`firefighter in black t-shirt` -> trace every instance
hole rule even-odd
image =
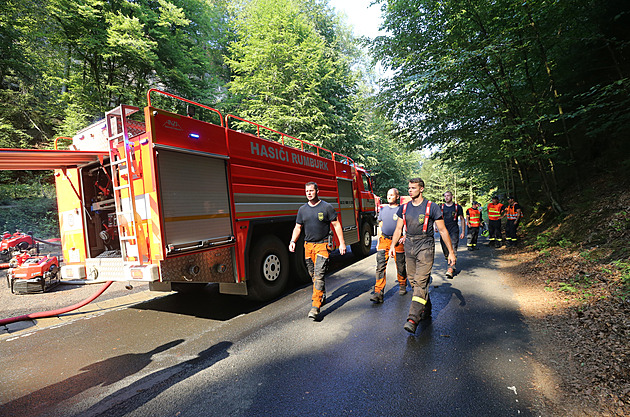
[[[325,296],[325,285],[324,276],[329,256],[329,251],[327,245],[331,224],[339,240],[339,252],[343,255],[346,251],[346,246],[341,226],[334,208],[328,203],[318,198],[318,185],[314,182],[308,182],[305,186],[305,191],[308,202],[299,208],[296,219],[296,223],[289,246],[289,251],[294,253],[296,242],[304,228],[305,235],[304,242],[305,254],[305,261],[310,275],[313,281],[312,306],[307,316],[314,320],[318,319],[321,306]]]
[[[442,212],[445,226],[449,233],[452,246],[454,251],[457,252],[459,240],[465,238],[465,220],[463,214],[463,210],[461,206],[453,202],[453,195],[451,191],[444,192],[444,203],[440,205]],[[454,277],[456,266],[455,264],[448,266],[445,276],[450,279]],[[445,242],[442,238],[440,241],[444,256],[447,261],[449,252]]]
[[[431,270],[433,265],[435,252],[434,225],[438,230],[449,252],[448,259],[449,265],[454,265],[456,261],[456,254],[453,249],[449,234],[442,218],[442,211],[438,205],[423,198],[422,194],[424,190],[424,181],[419,178],[412,178],[409,182],[409,194],[411,201],[399,207],[397,225],[391,241],[398,241],[402,234],[403,227],[406,227],[405,246],[405,254],[407,275],[413,287],[413,295],[407,320],[403,328],[410,333],[414,334],[421,319],[430,317],[431,306],[428,292]],[[390,256],[394,256],[394,246],[390,250]]]

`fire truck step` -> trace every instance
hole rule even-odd
[[[131,235],[127,236],[122,236],[121,235],[120,240],[126,241],[131,240],[135,240],[136,238],[136,236],[134,235]]]
[[[115,191],[121,190],[124,189],[128,189],[130,188],[129,184],[126,184],[124,185],[113,187]]]

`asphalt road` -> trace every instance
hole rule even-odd
[[[337,258],[327,279],[328,302],[322,309],[323,319],[317,323],[306,318],[310,302],[310,287],[297,288],[283,298],[263,305],[246,302],[239,297],[219,295],[211,285],[203,296],[171,295],[135,306],[78,318],[55,327],[41,328],[22,335],[1,335],[0,346],[4,366],[0,370],[0,416],[315,416],[522,416],[537,415],[538,403],[531,384],[529,335],[510,288],[502,282],[494,255],[487,246],[476,252],[459,251],[458,274],[452,281],[444,278],[445,263],[438,246],[432,286],[433,319],[423,323],[413,337],[402,329],[412,295],[399,296],[394,284],[395,268],[391,260],[384,304],[374,306],[369,300],[374,278],[375,254],[355,263],[351,255]]]

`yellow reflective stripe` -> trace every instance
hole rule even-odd
[[[426,305],[427,301],[424,299],[418,296],[413,296],[412,298],[412,302],[415,302],[413,301],[420,303],[424,305]]]

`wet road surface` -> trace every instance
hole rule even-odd
[[[413,337],[402,329],[412,295],[399,296],[395,283],[395,266],[390,260],[384,304],[373,305],[369,300],[374,278],[375,254],[355,263],[351,255],[337,258],[327,279],[328,298],[319,323],[306,319],[310,301],[310,288],[301,286],[279,300],[266,304],[249,303],[238,297],[219,295],[211,285],[203,296],[171,295],[129,308],[100,313],[21,335],[3,335],[0,344],[3,366],[0,370],[0,416],[331,416],[350,415],[373,416],[536,416],[537,399],[531,385],[529,336],[509,287],[502,282],[493,253],[486,246],[476,252],[458,251],[458,273],[453,280],[444,278],[445,264],[438,243],[431,290],[433,319],[422,323]]]

